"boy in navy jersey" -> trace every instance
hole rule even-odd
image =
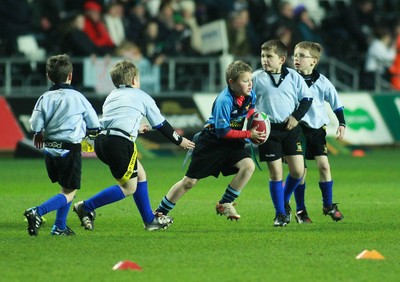
[[[223,176],[234,175],[216,206],[217,214],[223,215],[232,220],[238,220],[241,216],[236,212],[234,200],[238,197],[250,178],[254,170],[254,162],[244,148],[246,138],[261,140],[266,136],[266,132],[260,132],[253,128],[249,130],[242,130],[246,116],[250,116],[254,111],[256,96],[252,88],[252,68],[247,64],[241,61],[236,61],[227,66],[226,77],[227,86],[217,97],[213,103],[211,115],[200,134],[193,153],[191,162],[185,176],[173,186],[161,202],[157,210],[165,215],[172,210],[179,199],[203,178],[210,176],[218,177],[221,172]]]
[[[81,156],[81,141],[85,136],[87,130],[98,131],[100,126],[96,112],[86,98],[79,92],[73,89],[71,85],[73,68],[70,58],[66,55],[57,55],[48,58],[46,65],[47,77],[54,83],[49,90],[39,97],[34,108],[30,121],[31,127],[34,132],[34,146],[39,149],[44,147],[44,155],[47,172],[51,181],[60,183],[61,189],[60,193],[38,206],[26,210],[24,214],[28,223],[28,234],[36,237],[43,222],[42,216],[56,209],[56,219],[50,234],[60,236],[76,235],[66,224],[67,216],[73,199],[81,183],[81,171],[82,161]]]
[[[333,195],[332,190],[333,184],[328,157],[328,151],[326,145],[326,126],[329,122],[329,118],[325,106],[325,102],[327,102],[335,114],[339,122],[337,130],[337,140],[343,140],[346,125],[343,111],[343,107],[338,94],[335,88],[329,80],[323,75],[317,72],[315,69],[319,62],[323,49],[319,43],[304,41],[296,44],[293,59],[295,68],[301,75],[313,93],[314,97],[312,105],[300,123],[306,142],[305,159],[310,160],[315,159],[319,172],[319,186],[322,194],[323,208],[322,207],[323,214],[328,215],[335,221],[339,221],[343,219],[342,213],[338,210],[337,203],[332,202]],[[312,222],[308,215],[304,200],[306,185],[305,176],[294,192],[296,203],[296,219],[298,223],[310,223]],[[284,195],[287,204],[292,194],[288,193]]]
[[[141,120],[145,116],[152,127],[156,129],[172,142],[184,149],[194,149],[194,143],[178,134],[161,114],[153,98],[148,94],[140,89],[140,80],[139,69],[132,62],[124,60],[117,63],[110,71],[111,78],[116,88],[107,97],[103,105],[103,115],[100,122],[103,129],[95,140],[95,152],[99,159],[109,166],[110,171],[118,184],[109,187],[88,199],[75,204],[73,208],[86,230],[94,230],[95,209],[119,201],[132,194],[143,220],[145,230],[151,231],[166,228],[173,222],[171,218],[158,213],[154,214],[151,208],[148,193],[146,174],[143,167],[137,158],[138,153],[135,141],[139,132],[147,131],[149,128],[141,126]]]
[[[304,161],[300,135],[300,129],[299,122],[311,106],[313,97],[303,78],[294,70],[284,66],[287,56],[287,47],[280,40],[271,40],[262,44],[261,49],[261,59],[262,69],[255,71],[253,75],[253,84],[254,90],[257,94],[257,98],[256,109],[267,114],[271,122],[271,132],[267,141],[263,144],[259,146],[259,153],[260,161],[266,161],[267,163],[270,177],[269,184],[270,193],[275,210],[274,226],[286,226],[290,221],[290,205],[285,205],[284,196],[284,190],[292,192],[300,182],[304,173]],[[287,163],[289,168],[289,174],[286,179],[284,189],[283,186],[283,157]]]

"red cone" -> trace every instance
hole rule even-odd
[[[113,270],[136,270],[140,271],[143,269],[140,266],[133,262],[126,260],[125,261],[121,261],[114,265]]]

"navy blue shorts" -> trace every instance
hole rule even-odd
[[[80,189],[82,169],[82,156],[80,151],[71,151],[65,155],[58,157],[52,156],[49,154],[45,154],[45,162],[48,175],[50,179],[53,183],[57,182],[63,187],[67,189]]]
[[[298,126],[289,131],[284,128],[286,124],[271,124],[271,132],[269,137],[267,141],[263,144],[258,146],[259,152],[259,157],[261,162],[271,162],[284,157],[284,156],[301,155],[303,154],[301,139],[301,130],[300,126]]]
[[[318,129],[315,129],[307,127],[303,125],[301,126],[305,140],[306,145],[305,148],[305,157],[307,160],[311,160],[315,159],[315,156],[320,156],[324,155],[327,156],[328,152],[326,144],[326,127],[324,126]]]

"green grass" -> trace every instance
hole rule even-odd
[[[231,222],[215,214],[214,207],[222,194],[230,178],[208,178],[203,180],[179,202],[171,214],[176,221],[169,229],[158,232],[145,232],[132,197],[99,209],[93,232],[83,230],[75,214],[70,212],[68,224],[78,235],[73,237],[50,237],[49,232],[55,217],[55,212],[46,215],[47,223],[41,230],[38,237],[28,236],[22,214],[25,209],[43,202],[58,191],[58,186],[49,182],[42,160],[23,160],[1,159],[0,228],[1,281],[343,281],[398,281],[400,270],[400,222],[398,214],[400,199],[398,179],[400,168],[400,150],[392,149],[369,151],[363,159],[342,155],[330,157],[334,182],[334,199],[340,203],[339,207],[345,216],[344,220],[337,223],[322,215],[318,176],[314,163],[309,163],[308,183],[306,200],[309,213],[313,221],[312,225],[299,225],[294,222],[283,228],[272,227],[274,211],[269,195],[267,170],[264,163],[262,171],[257,170],[237,202],[237,208],[242,217],[239,222]],[[147,173],[152,204],[155,208],[171,186],[182,177],[182,156],[141,160]],[[96,159],[84,159],[82,188],[77,194],[76,200],[81,200],[114,183],[106,166]],[[112,267],[121,260],[130,260],[142,267],[143,271],[113,271]],[[357,260],[356,256],[365,249],[375,249],[384,256],[386,260]]]

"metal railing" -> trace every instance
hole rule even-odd
[[[224,75],[225,67],[222,62],[221,57],[176,57],[169,58],[160,66],[159,93],[150,93],[155,96],[178,95],[189,95],[195,92],[217,92],[225,86],[225,79]],[[0,95],[11,96],[37,96],[44,92],[48,88],[50,84],[45,75],[45,61],[40,61],[28,60],[25,58],[0,58]],[[334,58],[323,58],[319,65],[319,70],[326,76],[327,76],[339,91],[359,91],[360,78],[359,69],[352,67],[341,62]],[[390,84],[378,75],[376,75],[375,91],[390,91]],[[78,80],[82,81],[82,69],[77,75],[75,71],[79,65],[83,67],[84,58],[73,58],[74,70],[74,81]],[[243,60],[250,64],[254,70],[261,67],[259,57],[245,57],[243,58],[233,58]],[[94,95],[99,94],[93,89],[85,89],[85,93]],[[103,95],[106,93],[99,93]]]

